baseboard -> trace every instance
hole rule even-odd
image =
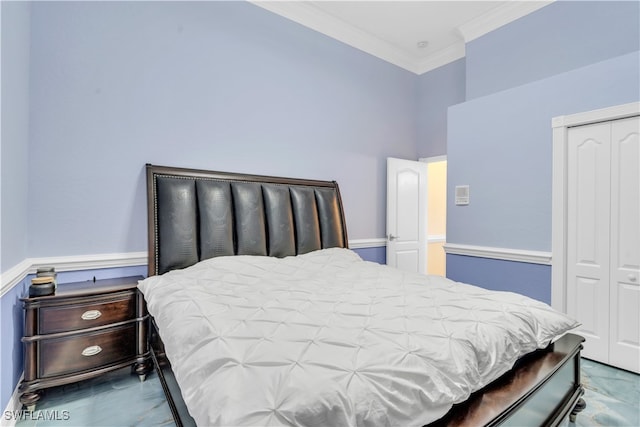
[[[0,419],[0,426],[5,427],[14,427],[17,422],[19,417],[16,415],[20,413],[22,408],[22,404],[20,403],[18,390],[19,386],[23,379],[24,374],[22,374],[6,407]]]
[[[551,265],[552,256],[551,252],[526,250],[505,248],[500,248],[460,244],[446,243],[444,247],[446,254],[460,255],[485,258],[511,261],[547,265]]]

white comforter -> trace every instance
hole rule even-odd
[[[295,425],[300,426],[398,426],[423,425],[442,417],[454,403],[464,401],[473,392],[500,376],[522,355],[542,347],[577,324],[545,304],[514,293],[495,292],[433,276],[406,273],[392,268],[365,261],[351,250],[335,248],[283,259],[246,256],[223,257],[202,261],[195,266],[142,280],[139,286],[156,321],[187,407],[199,426]]]

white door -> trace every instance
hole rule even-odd
[[[579,332],[586,339],[582,356],[607,363],[609,354],[609,249],[610,205],[609,201],[610,187],[610,123],[601,123],[568,129],[568,189],[567,212],[568,217],[567,244],[567,313],[582,323]]]
[[[427,266],[427,163],[391,158],[387,158],[387,248],[386,252],[387,264],[406,271],[417,272],[426,274]]]
[[[579,333],[586,338],[583,356],[640,373],[640,253],[640,162],[639,137],[640,121],[638,117],[624,119],[576,127],[568,129],[567,161],[567,312],[582,323]]]
[[[610,346],[610,363],[628,370],[640,372],[640,176],[639,168],[640,162],[640,117],[613,121],[611,132],[612,147],[611,164],[611,247],[610,303],[611,323]]]

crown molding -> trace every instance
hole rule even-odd
[[[460,42],[435,52],[424,58],[418,62],[416,74],[420,75],[450,63],[454,61],[465,57],[466,52],[465,43],[461,41]]]
[[[403,50],[369,33],[359,29],[315,7],[306,1],[248,0],[250,3],[335,39],[392,64],[419,75],[440,67],[465,56],[465,43],[470,41],[539,9],[556,0],[510,1],[458,27],[457,30],[463,39],[459,42],[431,54],[425,58],[417,58],[408,54]]]
[[[414,73],[419,74],[418,65],[414,59],[402,50],[389,43],[351,25],[319,9],[304,1],[273,1],[249,0],[250,3],[335,39]]]
[[[554,2],[556,0],[533,0],[531,1],[510,1],[458,27],[458,30],[462,36],[465,44],[492,31],[544,7]]]

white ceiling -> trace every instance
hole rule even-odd
[[[553,1],[538,0],[530,1],[511,0],[507,1],[472,0],[462,1],[453,0],[443,1],[422,0],[404,1],[383,1],[371,0],[349,1],[275,1],[253,0],[254,4],[320,32],[417,74],[421,74],[465,56],[465,43],[549,4]],[[425,48],[417,46],[420,41],[429,42]]]

